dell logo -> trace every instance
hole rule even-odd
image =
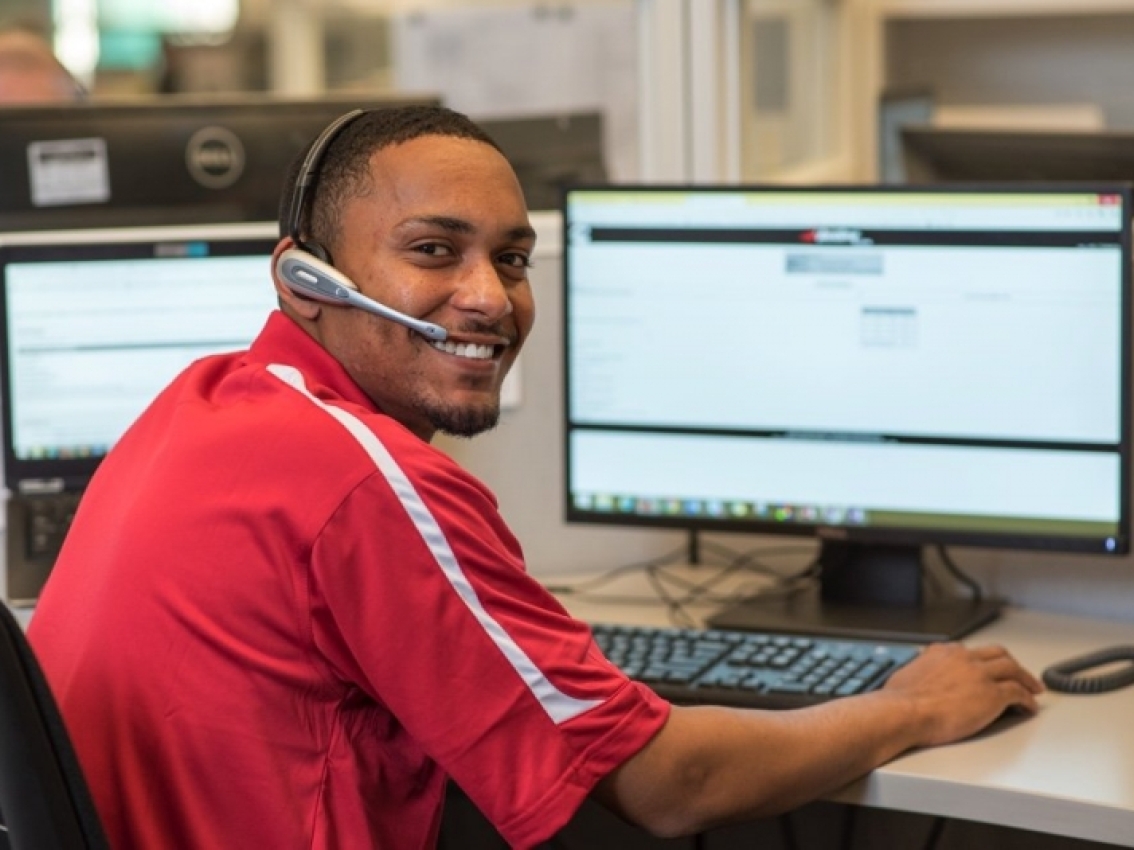
[[[196,131],[189,140],[186,150],[186,164],[190,174],[197,183],[209,189],[222,189],[231,186],[242,174],[245,162],[244,148],[237,136],[226,128],[215,126],[207,126]]]

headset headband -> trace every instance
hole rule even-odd
[[[336,119],[323,130],[310,147],[301,167],[294,186],[288,212],[287,233],[298,246],[305,250],[311,250],[307,244],[302,241],[300,233],[304,208],[308,192],[318,175],[318,170],[326,151],[337,136],[352,122],[358,117],[364,114],[366,110],[354,109]]]

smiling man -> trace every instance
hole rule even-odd
[[[297,246],[334,266],[346,282],[384,302],[402,305],[403,312],[439,322],[448,336],[435,342],[405,327],[357,310],[328,311],[291,294],[285,280],[279,291],[286,309],[348,372],[374,403],[427,442],[437,430],[468,437],[493,427],[498,419],[500,384],[533,324],[534,310],[527,272],[535,238],[516,179],[506,160],[479,131],[460,136],[425,135],[389,147],[371,161],[367,180],[360,182],[348,171],[357,160],[344,157],[352,143],[353,118],[348,115],[315,145],[317,164],[310,156],[304,167],[335,198],[315,205],[309,223],[304,221],[303,198],[294,199],[287,212],[291,219],[282,252]],[[323,159],[318,150],[334,142],[337,158]]]
[[[553,836],[589,795],[656,834],[674,835],[802,804],[911,747],[954,740],[981,729],[1010,705],[1033,711],[1039,685],[1000,648],[933,647],[874,694],[792,713],[672,707],[602,658],[586,625],[575,620],[526,572],[521,552],[485,487],[428,442],[437,431],[472,436],[497,422],[501,382],[533,325],[534,307],[527,272],[534,239],[517,178],[493,142],[463,116],[441,108],[416,106],[356,114],[323,134],[292,176],[285,199],[274,276],[280,304],[249,351],[199,360],[166,389],[111,452],[92,481],[32,622],[30,636],[61,705],[113,846],[119,850],[427,848],[436,844],[446,778],[456,780],[514,847],[530,847]]]

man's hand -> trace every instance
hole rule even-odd
[[[1027,671],[1004,649],[998,646],[967,647],[957,643],[930,645],[918,658],[895,673],[883,689],[911,700],[916,713],[926,719],[923,745],[942,744],[958,740],[978,732],[1008,709],[1014,708],[1033,714],[1038,708],[1036,695],[1043,691],[1043,685]]]
[[[910,748],[952,742],[976,733],[1009,708],[1035,713],[1042,685],[1000,646],[973,648],[951,643],[928,646],[917,659],[896,672],[881,690],[793,711],[756,711],[705,706],[672,709],[668,723],[650,743],[613,772],[595,789],[597,798],[627,819],[661,836],[683,835],[742,818],[763,817],[795,808],[849,782]]]

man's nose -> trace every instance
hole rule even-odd
[[[452,301],[459,309],[480,314],[489,321],[495,321],[512,312],[513,307],[507,287],[494,263],[486,259],[472,264],[462,279]]]

